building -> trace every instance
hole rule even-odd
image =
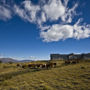
[[[89,60],[90,58],[90,53],[84,54],[76,54],[72,53],[70,54],[50,54],[50,60],[65,60],[74,59],[78,59]]]

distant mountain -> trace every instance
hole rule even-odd
[[[34,60],[19,60],[21,61],[17,61],[20,62],[32,62]]]
[[[0,61],[4,63],[11,62],[30,62],[34,60],[16,60],[12,58],[0,58]]]
[[[0,58],[0,61],[4,63],[11,62],[19,62],[17,60],[10,58]]]

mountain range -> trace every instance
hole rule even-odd
[[[18,60],[11,58],[0,58],[0,61],[4,63],[13,62],[30,62],[34,60]]]

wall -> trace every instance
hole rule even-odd
[[[87,60],[85,59],[90,59],[90,53],[84,54],[75,54],[71,53],[73,54],[50,54],[50,59],[53,60],[62,60],[75,59],[82,59]]]

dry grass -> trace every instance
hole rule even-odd
[[[90,90],[90,61],[84,61],[77,64],[65,65],[63,61],[54,61],[52,62],[57,62],[57,66],[56,68],[52,68],[47,70],[48,69],[27,69],[29,68],[24,69],[17,67],[16,68],[16,64],[0,64],[0,90]],[[44,62],[39,61],[37,62],[33,62],[36,63],[46,63]],[[5,66],[7,67],[4,67]]]

